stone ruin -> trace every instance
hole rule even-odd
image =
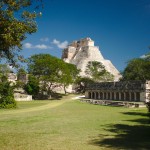
[[[17,75],[14,73],[9,73],[8,76],[8,81],[13,82],[11,83],[16,83],[17,79]]]
[[[97,104],[102,102],[106,104],[112,103],[115,101],[121,101],[124,103],[119,102],[120,103],[124,105],[133,105],[133,101],[134,102],[143,102],[147,103],[150,102],[150,81],[121,81],[117,82],[103,82],[92,84],[87,85],[86,89],[85,96],[91,102],[92,99],[92,102],[97,103]],[[125,103],[127,102],[132,102],[132,103]],[[118,102],[114,102],[116,103],[118,103]]]
[[[86,68],[87,65],[89,61],[96,61],[100,62],[104,65],[106,70],[112,74],[114,75],[114,80],[117,81],[121,78],[121,76],[119,72],[114,66],[111,62],[112,61],[108,60],[104,59],[104,58],[101,53],[98,46],[94,46],[94,41],[89,38],[85,38],[78,41],[75,41],[68,45],[68,47],[64,49],[62,56],[62,58],[65,62],[73,64],[77,66],[77,68],[81,70],[80,76],[86,76],[85,72]]]
[[[22,88],[18,88],[14,90],[14,97],[16,101],[32,101],[32,95],[28,95]]]
[[[22,88],[16,88],[14,91],[14,97],[16,101],[31,101],[32,99],[32,95],[28,95]],[[23,75],[18,78],[17,79],[17,75],[14,73],[9,73],[8,76],[8,82],[9,80],[12,84],[16,84],[17,81],[21,81],[22,82],[27,83],[28,79],[28,75]]]

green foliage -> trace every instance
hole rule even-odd
[[[60,73],[61,74],[60,79],[60,83],[64,85],[64,90],[66,94],[66,88],[65,90],[66,86],[68,86],[70,84],[74,83],[76,80],[80,71],[80,69],[79,71],[75,65],[63,62],[60,64],[62,65]]]
[[[27,34],[31,34],[37,31],[37,27],[35,19],[38,15],[38,13],[34,12],[32,12],[33,8],[27,8],[30,7],[32,5],[38,6],[38,0],[1,0],[0,3],[0,54],[1,58],[6,58],[13,66],[16,65],[16,61],[19,60],[24,61],[23,57],[17,54],[22,48],[22,41],[26,39],[27,35]]]
[[[0,64],[0,77],[4,76],[8,76],[8,73],[10,73],[10,68],[5,64]]]
[[[58,64],[58,60],[60,60],[48,54],[38,54],[36,55],[31,56],[28,60],[28,72],[31,73],[36,76],[41,77],[50,77],[49,80],[55,81],[55,78],[57,78],[57,76],[54,76],[59,74],[58,73],[58,72],[55,71],[59,70]],[[55,73],[55,75],[53,74]]]
[[[28,70],[30,74],[32,74],[36,77],[41,81],[41,86],[40,84],[41,90],[41,92],[45,93],[50,96],[52,93],[53,88],[57,85],[62,85],[63,83],[64,87],[65,87],[74,81],[76,74],[77,76],[78,71],[74,65],[65,63],[63,60],[59,59],[48,54],[37,54],[39,55],[34,55],[29,58],[28,63]]]
[[[15,87],[18,88],[24,88],[24,87],[26,83],[26,78],[27,74],[25,70],[22,68],[20,68],[17,73],[17,81]]]
[[[28,82],[25,86],[24,88],[27,93],[33,96],[33,98],[36,98],[39,92],[39,81],[35,76],[31,75],[29,75],[28,78]]]
[[[12,108],[16,108],[17,106],[17,104],[13,96],[3,96],[5,97],[1,97],[0,100],[0,108],[6,108],[7,109]]]
[[[146,54],[145,53],[145,58],[143,58],[149,61],[150,61],[150,52]]]
[[[149,57],[144,57],[146,58],[136,58],[129,61],[126,68],[125,69],[122,74],[123,76],[122,80],[140,80],[144,81],[146,80],[150,80],[150,61]]]
[[[17,105],[15,100],[14,99],[14,86],[10,84],[12,83],[8,81],[6,76],[2,76],[4,77],[1,77],[0,88],[0,108],[16,108]]]
[[[86,86],[89,84],[94,83],[94,80],[92,78],[84,77],[78,77],[75,82],[78,86],[76,88],[76,92],[80,93],[84,93],[85,91]]]
[[[146,54],[143,58],[135,58],[129,61],[127,65],[122,74],[122,76],[123,76],[121,80],[139,80],[143,81],[150,80],[150,53]],[[146,102],[147,107],[149,112],[150,112],[150,102]]]
[[[38,78],[39,78],[39,80],[43,82],[42,85],[43,85],[43,89],[47,90],[49,89],[50,91],[49,87],[50,89],[52,85],[52,83],[60,81],[59,80],[60,73],[59,75],[60,68],[59,63],[60,65],[61,60],[59,60],[59,59],[48,54],[36,54],[38,55],[34,55],[29,58],[28,66],[28,70],[30,74],[32,74]]]
[[[20,76],[25,75],[27,74],[25,70],[22,68],[20,68],[17,73],[17,78],[20,78]]]
[[[106,70],[104,65],[100,62],[94,61],[89,61],[86,67],[86,71],[85,69],[86,74],[92,78],[95,82],[104,81],[113,81],[114,77],[113,75]]]

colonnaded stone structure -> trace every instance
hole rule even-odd
[[[89,99],[106,100],[115,100],[130,101],[134,101],[141,102],[139,101],[148,102],[150,101],[150,81],[144,81],[146,82],[138,81],[121,81],[119,82],[104,82],[93,84],[88,85],[86,88],[85,97]]]
[[[101,53],[98,46],[94,46],[94,41],[89,38],[85,38],[78,41],[75,41],[68,45],[68,47],[64,49],[62,56],[62,59],[66,62],[76,65],[78,69],[82,70],[81,71],[80,75],[82,76],[86,76],[85,71],[87,64],[90,61],[96,61],[100,62],[104,65],[106,70],[112,74],[114,75],[114,80],[117,81],[118,81],[121,76],[119,72],[114,66],[111,62],[112,61],[108,60],[104,59],[104,58]]]

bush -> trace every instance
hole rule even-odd
[[[12,108],[16,108],[17,106],[17,104],[13,96],[5,96],[1,98],[0,99],[0,108],[7,108],[5,109]]]
[[[14,98],[14,90],[15,86],[10,83],[12,82],[9,82],[5,76],[3,76],[1,77],[0,88],[0,108],[16,108],[17,106],[17,104]]]

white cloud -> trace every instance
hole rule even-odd
[[[33,45],[30,43],[25,43],[24,46],[25,48],[30,49],[36,48],[37,49],[51,49],[53,47],[47,46],[49,45],[41,44]]]
[[[52,43],[57,45],[58,44],[61,42],[59,41],[55,39],[54,39]]]
[[[48,42],[49,40],[49,38],[45,37],[46,38],[41,38],[40,41],[44,42]]]
[[[30,43],[26,43],[25,42],[24,47],[28,49],[31,48],[32,48],[32,44]]]
[[[144,58],[142,59],[149,58],[150,56],[149,52],[148,54],[140,56],[140,58]]]
[[[68,43],[68,41],[61,42],[55,39],[54,39],[52,43],[53,44],[57,46],[58,48],[63,49],[67,47]]]
[[[146,55],[142,55],[142,56],[139,57],[141,58],[146,58],[147,56]]]
[[[44,44],[37,44],[39,45],[35,45],[34,48],[43,49],[49,49],[50,47]]]

